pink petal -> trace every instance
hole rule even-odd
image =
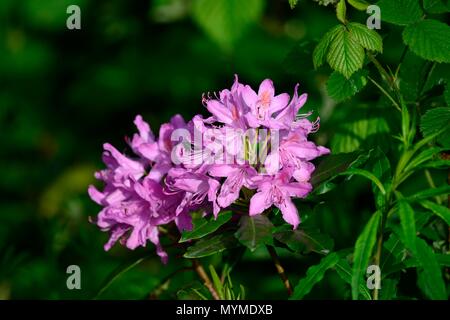
[[[283,94],[278,95],[273,98],[269,109],[272,114],[283,109],[288,105],[289,99],[290,98],[288,94],[287,93],[283,93]]]
[[[272,80],[268,79],[266,79],[259,85],[258,96],[260,97],[265,93],[269,95],[269,97],[274,97],[275,91],[274,86]]]
[[[256,215],[261,213],[268,208],[273,204],[266,200],[268,199],[270,190],[264,190],[266,191],[261,191],[256,193],[251,199],[250,202],[249,215],[251,216]]]
[[[219,121],[227,124],[231,124],[233,121],[232,114],[230,110],[225,107],[222,103],[216,100],[209,100],[207,103],[207,107],[208,111],[214,115],[217,119]]]
[[[276,206],[281,210],[283,217],[284,220],[293,226],[294,230],[295,229],[299,226],[300,221],[297,208],[291,200],[290,198],[285,198],[282,204]]]

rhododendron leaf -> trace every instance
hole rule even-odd
[[[444,23],[439,21],[429,19],[431,20],[424,20],[408,26],[403,32],[403,39],[405,44],[409,46],[412,52],[425,59],[437,62],[441,62],[450,63],[450,56],[448,53],[450,50],[450,27]]]
[[[244,245],[252,251],[254,251],[259,245],[266,244],[273,244],[272,233],[273,225],[269,218],[264,215],[260,214],[255,216],[242,216],[239,222],[239,228],[235,234],[236,238]]]
[[[355,152],[350,153],[346,153],[332,154],[328,156],[321,161],[312,175],[311,182],[316,189],[321,183],[331,180],[336,177],[341,173],[352,167],[356,168],[364,164],[368,159],[368,153]]]
[[[447,299],[447,296],[444,281],[442,275],[441,269],[438,262],[435,254],[432,249],[424,240],[420,238],[416,238],[417,255],[417,259],[423,271],[419,273],[419,281],[420,285],[424,292],[430,299],[445,300]]]
[[[228,211],[224,212],[220,212],[216,220],[214,217],[201,217],[197,219],[193,219],[193,230],[189,231],[184,231],[179,241],[180,243],[185,242],[189,240],[202,238],[203,237],[214,232],[231,219],[232,215],[232,211]]]
[[[326,271],[334,267],[338,263],[339,259],[339,255],[335,253],[331,253],[323,258],[318,265],[316,265],[309,267],[306,273],[306,277],[300,280],[295,288],[293,293],[290,299],[294,299],[298,300],[301,299],[310,292],[314,285],[322,280],[324,276]]]
[[[201,239],[192,246],[189,247],[183,257],[188,258],[199,258],[215,254],[223,251],[229,249],[237,247],[239,244],[234,236],[233,232],[226,232],[214,236]]]
[[[381,212],[377,211],[372,216],[357,239],[355,246],[352,273],[352,297],[354,300],[358,299],[359,293],[359,284],[365,273],[376,241],[376,237],[381,216]]]
[[[338,72],[334,71],[331,75],[327,82],[327,91],[329,96],[338,102],[351,98],[353,96],[365,87],[367,83],[367,76],[368,72],[365,70],[361,70],[356,72],[348,79]]]
[[[420,20],[423,14],[423,12],[421,8],[418,0],[381,0],[375,4],[380,7],[381,13],[381,19],[384,21],[395,24],[404,26],[415,22]]]
[[[336,265],[336,270],[341,279],[347,283],[347,284],[351,285],[352,281],[352,270],[350,265],[346,259],[341,259]],[[359,288],[359,292],[361,295],[365,300],[371,300],[372,298],[365,282],[362,278],[360,281]]]
[[[420,203],[423,207],[429,210],[441,218],[450,226],[450,209],[444,206],[428,200],[424,200],[420,201]]]
[[[334,241],[328,235],[320,233],[318,230],[310,228],[300,228],[296,230],[292,230],[291,227],[282,226],[278,227],[274,230],[274,238],[280,242],[286,245],[290,249],[295,252],[305,253],[314,252],[322,254],[328,254],[332,250],[334,245]]]

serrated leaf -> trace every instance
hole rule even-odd
[[[367,11],[366,10],[369,5],[369,3],[363,0],[347,0],[349,4],[355,8],[355,9],[363,11]]]
[[[346,259],[341,259],[336,265],[336,270],[341,279],[350,285],[351,285],[352,281],[352,270],[349,264]],[[363,298],[367,300],[371,300],[372,298],[369,291],[368,291],[366,283],[361,278],[359,286],[359,292]]]
[[[265,2],[262,0],[248,0],[244,1],[238,0],[194,0],[192,4],[192,15],[194,20],[205,32],[209,37],[224,49],[230,50],[236,42],[241,37],[251,24],[256,22],[261,16],[263,12]]]
[[[239,241],[240,243],[244,245],[252,251],[254,251],[259,245],[272,243],[272,230],[274,226],[267,216],[260,214],[262,215],[250,216],[242,216],[239,222],[239,229],[236,231],[235,236]]]
[[[381,53],[383,50],[383,45],[381,36],[374,30],[370,29],[365,25],[358,23],[353,22],[348,24],[348,28],[350,32],[359,44],[363,47],[368,50],[379,52]]]
[[[425,241],[419,238],[416,238],[417,253],[416,257],[420,264],[420,265],[423,270],[420,277],[423,280],[422,283],[425,292],[431,299],[442,300],[446,300],[447,296],[444,282],[442,277],[442,273],[438,262],[435,254]]]
[[[312,175],[311,182],[315,188],[320,184],[337,176],[349,168],[355,168],[360,166],[364,164],[368,159],[368,153],[363,154],[357,151],[349,153],[342,153],[332,154],[328,156],[321,161]]]
[[[306,277],[300,280],[296,287],[295,286],[294,291],[290,299],[294,299],[298,300],[301,299],[310,292],[314,285],[322,280],[324,276],[326,271],[333,267],[337,264],[339,260],[339,256],[335,253],[331,253],[322,259],[318,265],[313,266],[309,267],[306,273]]]
[[[228,232],[220,234],[214,236],[201,239],[192,246],[189,247],[183,257],[188,258],[199,258],[215,254],[231,248],[237,247],[239,244],[232,232]]]
[[[403,32],[403,39],[406,45],[408,45],[413,52],[424,59],[437,62],[443,62],[450,63],[450,27],[444,23],[440,22],[440,21],[428,19],[410,25],[405,28]]]
[[[421,8],[418,0],[382,0],[375,4],[380,7],[381,13],[381,19],[384,21],[395,24],[404,26],[418,21],[422,18],[423,12]]]
[[[414,211],[408,202],[404,199],[398,194],[398,211],[400,218],[402,233],[402,238],[405,245],[411,252],[416,253],[416,229],[415,222]]]
[[[348,99],[353,96],[365,87],[367,83],[367,76],[368,72],[365,70],[359,70],[352,75],[349,79],[345,78],[341,73],[335,71],[331,75],[327,82],[327,91],[329,96],[334,100],[338,102]]]
[[[349,31],[347,31],[346,27],[342,25],[337,30],[329,46],[327,56],[327,60],[331,68],[343,74],[346,78],[350,78],[352,74],[363,67],[364,59],[365,56],[363,47],[359,44]]]
[[[346,0],[340,0],[337,5],[336,8],[336,15],[338,19],[338,20],[345,24],[346,22]]]
[[[423,133],[424,137],[428,137],[444,129],[444,132],[436,139],[445,147],[450,147],[450,107],[437,107],[427,111],[421,118],[420,125],[421,132]]]
[[[433,202],[428,200],[424,200],[420,201],[420,203],[423,207],[433,212],[433,213],[441,218],[450,226],[450,209],[446,207]]]
[[[227,212],[222,212],[218,215],[217,219],[212,218],[208,219],[206,217],[202,217],[198,219],[193,219],[193,231],[184,231],[181,236],[180,243],[195,239],[201,238],[216,231],[220,227],[231,219],[232,215],[232,211],[225,211]]]
[[[423,0],[423,6],[424,10],[430,13],[435,14],[439,14],[443,13],[450,12],[450,4],[446,4],[441,0]]]
[[[444,98],[448,107],[450,107],[450,83],[447,83],[445,87],[444,94]]]
[[[358,238],[355,245],[354,254],[354,259],[352,271],[352,299],[358,299],[359,293],[359,284],[362,278],[366,271],[372,251],[375,245],[377,233],[381,215],[382,214],[378,211],[373,214],[371,218]]]
[[[296,230],[292,230],[290,226],[288,230],[286,227],[282,226],[275,229],[273,235],[275,239],[288,246],[288,248],[295,252],[306,253],[311,252],[316,252],[322,254],[328,254],[332,249],[334,244],[332,239],[327,235],[321,233],[317,230],[308,228],[301,228]]]
[[[329,47],[330,44],[334,38],[338,30],[340,29],[341,25],[337,25],[332,28],[325,34],[316,47],[313,52],[313,60],[314,68],[316,69],[320,67],[323,63],[327,54]]]

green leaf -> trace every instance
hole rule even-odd
[[[322,254],[328,254],[332,249],[334,244],[332,239],[327,235],[321,233],[317,230],[309,228],[301,228],[293,231],[291,227],[282,226],[275,229],[273,234],[274,238],[287,246],[287,247],[295,252],[306,253],[310,252],[314,252]]]
[[[445,130],[437,139],[439,143],[446,147],[450,147],[450,107],[437,107],[427,111],[421,118],[420,128],[424,136],[427,137],[439,132],[441,130]]]
[[[293,9],[294,9],[298,2],[298,0],[289,0],[289,4],[292,10]]]
[[[209,265],[209,268],[212,280],[215,288],[221,300],[222,299],[223,301],[224,297],[223,286],[221,281],[213,265]]]
[[[380,221],[381,213],[378,211],[373,214],[371,218],[358,238],[355,245],[354,255],[354,259],[352,271],[352,297],[354,300],[358,299],[359,293],[359,284],[363,275],[366,271],[372,251],[375,245],[378,226]]]
[[[413,170],[417,168],[422,164],[431,159],[439,154],[439,152],[446,150],[446,148],[436,147],[432,147],[424,150],[411,160],[404,170],[406,172],[412,171]]]
[[[332,41],[341,27],[341,25],[337,25],[330,29],[319,42],[313,52],[313,60],[314,68],[316,69],[320,67],[323,63],[324,61],[330,45]]]
[[[331,41],[327,55],[327,60],[331,68],[343,74],[346,78],[350,78],[352,74],[363,67],[364,59],[365,55],[363,47],[359,44],[353,35],[347,30],[345,26],[341,25],[336,31],[336,33]]]
[[[301,299],[310,292],[314,285],[322,280],[327,270],[334,267],[339,261],[339,256],[335,253],[331,253],[322,259],[318,265],[313,266],[309,267],[306,273],[306,277],[300,280],[296,287],[295,286],[294,291],[290,299],[294,299],[299,300]]]
[[[262,15],[265,1],[261,0],[248,0],[244,1],[238,0],[193,0],[192,7],[192,15],[194,20],[204,31],[209,37],[224,49],[229,50],[253,23],[257,22]]]
[[[381,14],[381,19],[384,21],[395,24],[404,26],[418,21],[422,18],[423,12],[421,8],[418,0],[380,0],[376,5],[380,6]]]
[[[346,4],[345,0],[340,0],[337,5],[336,8],[336,15],[338,19],[338,20],[345,24],[346,24]]]
[[[201,239],[192,246],[189,247],[183,257],[188,258],[199,258],[215,254],[231,248],[237,247],[239,244],[232,232],[226,232],[214,236]]]
[[[392,300],[396,298],[397,296],[397,289],[399,280],[397,279],[384,279],[383,281],[383,285],[380,296],[380,300]]]
[[[94,298],[95,299],[99,298],[111,285],[113,283],[124,274],[138,265],[150,256],[146,256],[140,258],[136,260],[124,262],[111,273],[104,282],[100,289],[97,293]]]
[[[444,96],[447,106],[450,107],[450,83],[447,83],[445,87],[444,94]]]
[[[359,70],[352,75],[349,79],[345,78],[341,73],[334,71],[331,75],[327,82],[327,89],[328,95],[332,98],[337,102],[343,101],[353,96],[365,87],[367,83],[367,78],[368,72],[365,70]]]
[[[403,39],[406,45],[408,45],[413,52],[424,59],[433,61],[450,63],[450,27],[444,23],[440,22],[440,21],[428,19],[410,25],[405,28],[403,32]]]
[[[374,175],[377,177],[385,189],[386,190],[390,190],[392,181],[392,177],[391,168],[389,160],[381,149],[378,146],[373,155],[374,162],[372,170]],[[386,198],[384,194],[379,189],[376,184],[372,184],[372,188],[375,198],[377,209],[384,209],[386,205]]]
[[[385,195],[386,191],[383,185],[380,181],[375,175],[368,171],[363,169],[354,168],[350,168],[346,172],[342,172],[341,175],[358,175],[366,178],[370,180],[377,186],[381,193],[381,194]]]
[[[446,300],[447,296],[445,286],[443,279],[441,270],[435,254],[425,241],[419,238],[416,238],[417,255],[416,257],[420,264],[423,271],[422,273],[419,273],[420,277],[423,281],[421,281],[424,288],[425,293],[432,299],[441,300]]]
[[[341,173],[345,171],[350,168],[355,168],[365,163],[368,159],[368,153],[355,152],[348,153],[342,153],[332,154],[326,157],[321,161],[312,175],[311,182],[315,188],[319,186],[322,182],[328,181],[336,177]]]
[[[435,214],[441,218],[450,226],[450,209],[444,206],[438,204],[431,201],[425,200],[423,200],[419,202],[423,207],[431,211]]]
[[[264,244],[272,244],[272,233],[273,225],[267,216],[263,215],[257,215],[252,217],[248,216],[242,216],[239,222],[239,228],[235,234],[236,238],[244,245],[252,251],[254,251],[259,245]]]
[[[359,44],[363,47],[368,50],[379,52],[381,53],[383,50],[383,45],[381,36],[374,30],[370,29],[365,25],[358,23],[353,22],[348,24],[348,28],[350,32]]]
[[[439,14],[443,13],[450,12],[450,4],[446,4],[441,0],[423,0],[423,7],[426,12],[433,14]]]
[[[402,238],[405,245],[411,252],[416,253],[416,229],[415,222],[414,211],[408,202],[398,193],[396,193],[398,200],[398,210],[400,218],[402,233]]]
[[[363,0],[347,0],[349,4],[355,8],[356,9],[362,11],[366,11],[368,6],[369,6],[369,3]]]
[[[352,281],[352,270],[347,260],[345,259],[341,259],[336,265],[336,270],[341,279],[350,285],[351,285]],[[371,300],[372,299],[371,295],[363,278],[360,279],[359,288],[359,292],[362,296],[363,298],[367,300]]]
[[[433,197],[442,195],[450,193],[450,185],[446,185],[439,187],[435,188],[431,188],[424,190],[418,192],[411,196],[407,197],[408,201],[418,201]]]
[[[180,243],[195,239],[201,238],[216,231],[220,227],[231,219],[232,215],[232,211],[225,211],[227,212],[222,212],[218,215],[217,219],[212,218],[208,219],[204,217],[202,217],[193,220],[193,227],[192,231],[184,231],[181,236]]]

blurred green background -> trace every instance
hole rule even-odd
[[[1,0],[0,5],[0,120],[1,124],[0,195],[0,299],[89,299],[95,296],[114,271],[123,264],[150,253],[152,257],[121,275],[98,298],[139,299],[151,297],[176,298],[178,289],[196,285],[196,277],[190,272],[178,273],[171,282],[161,286],[166,276],[188,263],[172,255],[167,266],[161,264],[151,246],[131,252],[119,246],[107,253],[102,250],[108,236],[88,222],[88,217],[96,215],[100,208],[89,199],[86,192],[88,184],[94,183],[93,172],[103,167],[101,161],[102,143],[110,142],[120,150],[126,146],[123,137],[133,135],[133,116],[141,113],[155,131],[176,112],[188,119],[204,111],[201,101],[202,93],[230,87],[236,72],[242,82],[257,86],[265,78],[273,78],[277,91],[291,92],[298,81],[302,92],[310,93],[306,107],[322,117],[322,129],[313,139],[339,151],[352,151],[364,144],[366,138],[382,142],[389,126],[389,111],[381,112],[375,107],[378,96],[375,91],[364,90],[359,98],[374,102],[370,108],[356,100],[338,105],[328,97],[324,88],[329,70],[313,71],[311,55],[315,42],[337,22],[332,8],[319,6],[311,0],[303,1],[292,11],[287,0],[266,1],[262,0],[153,0],[130,1],[122,0],[89,1],[85,0]],[[373,208],[369,184],[356,178],[327,195],[327,199],[313,209],[301,210],[302,217],[334,237],[337,249],[351,246]],[[267,253],[263,250],[247,254],[232,274],[233,282],[246,286],[248,298],[285,299],[286,295]],[[327,275],[327,279],[314,288],[309,298],[349,298],[349,288],[334,274]],[[279,250],[293,284],[302,275],[310,264],[318,261],[319,257],[294,256]],[[72,264],[80,265],[82,290],[68,290],[66,286],[66,267]],[[81,30],[68,30],[66,7],[75,3],[81,7]],[[385,57],[398,61],[402,47],[387,46]],[[353,12],[354,20],[366,21],[366,14]],[[354,138],[347,130],[364,130],[364,135]],[[220,265],[220,256],[208,261]],[[394,43],[399,39],[386,39]]]

